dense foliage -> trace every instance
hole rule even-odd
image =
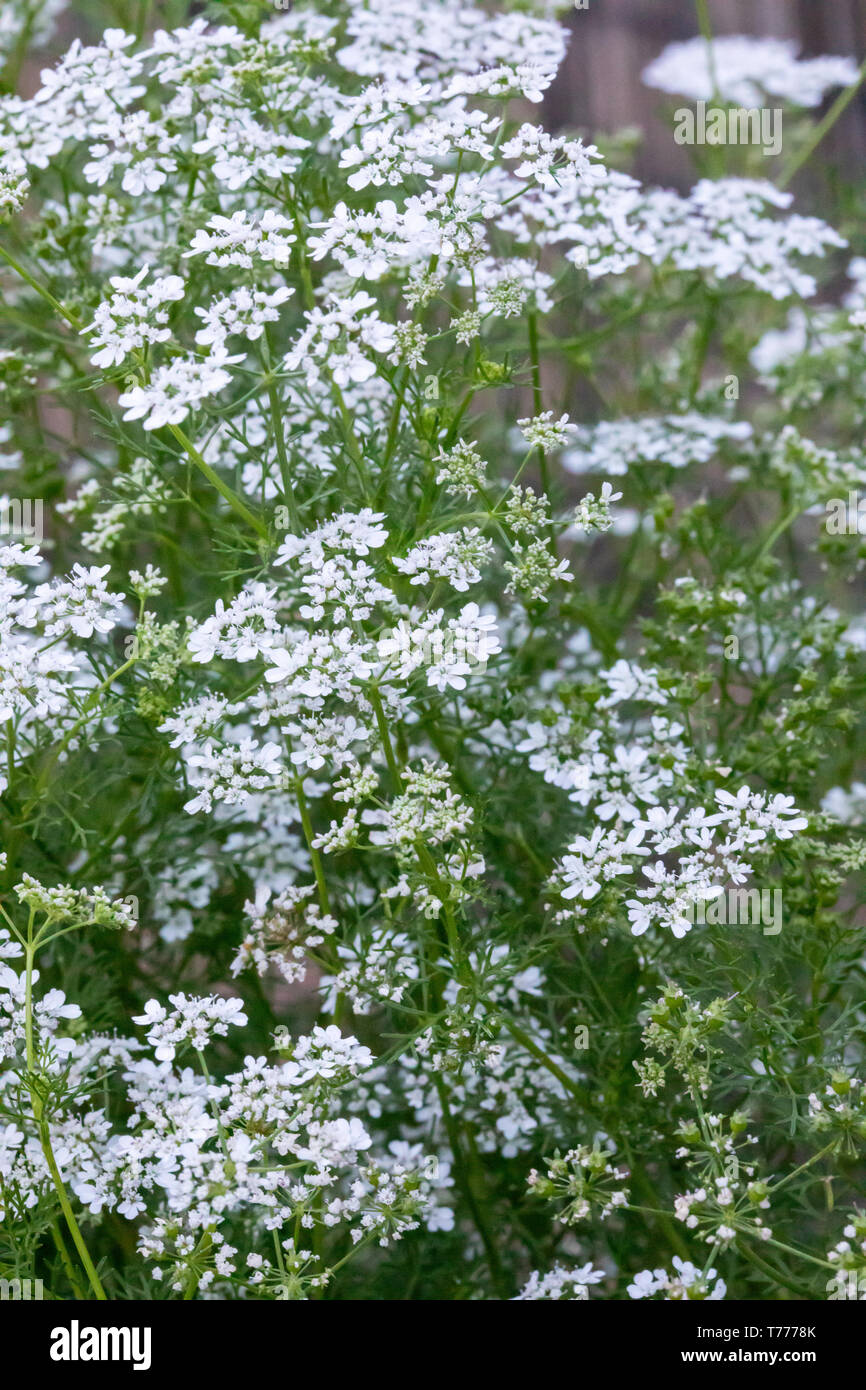
[[[99,14],[118,27],[73,43],[25,98],[26,53],[49,42],[62,5],[13,0],[0,19],[6,93],[0,99],[0,442],[6,490],[0,546],[0,719],[3,723],[0,972],[0,1274],[42,1278],[53,1298],[619,1299],[851,1297],[866,1289],[863,948],[857,904],[866,858],[866,794],[858,752],[866,674],[858,486],[866,477],[864,193],[822,159],[819,103],[858,81],[850,57],[800,60],[790,44],[741,38],[671,47],[646,73],[666,111],[675,100],[782,105],[785,136],[779,160],[752,146],[694,146],[695,185],[682,194],[642,185],[629,172],[635,134],[546,134],[536,111],[562,60],[570,31],[543,0],[483,10],[455,0],[327,0],[283,10],[248,1],[155,21],[148,4],[70,6],[85,30]],[[569,23],[574,44],[593,9]]]

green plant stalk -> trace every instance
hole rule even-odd
[[[41,284],[18,262],[6,248],[0,245],[0,255],[15,272],[37,293],[67,322],[77,329],[81,328],[77,319]]]
[[[309,808],[303,788],[301,775],[296,775],[295,782],[295,789],[303,832],[310,855],[317,886],[320,907],[323,913],[330,914],[329,898],[321,854],[313,846],[314,831],[309,813]]]
[[[557,1079],[581,1104],[591,1114],[597,1114],[597,1110],[585,1089],[576,1082],[552,1059],[544,1051],[526,1032],[507,1015],[503,1015],[503,1023],[514,1039]]]
[[[436,1075],[435,1084],[442,1110],[445,1127],[454,1160],[455,1178],[483,1245],[491,1279],[501,1298],[509,1298],[509,1290],[495,1242],[487,1224],[485,1212],[472,1183],[471,1176],[464,1161],[464,1156],[457,1127],[450,1110],[443,1078]]]
[[[32,943],[33,911],[28,926],[28,944],[25,950],[25,1041],[27,1070],[31,1085],[32,1108],[39,1134],[40,1143],[65,1220],[96,1299],[105,1302],[107,1297],[73,1212],[66,1189],[59,1171],[51,1144],[49,1127],[43,1113],[43,1101],[35,1087],[39,1077],[36,1068],[33,1021],[33,994],[32,990],[35,949]]]
[[[267,528],[261,520],[255,516],[241,499],[219,476],[205,460],[192,442],[181,428],[174,424],[169,424],[167,428],[185,451],[190,459],[212,486],[216,489],[237,515],[253,528],[262,539],[268,540],[269,534]]]
[[[542,413],[543,400],[541,383],[537,312],[533,311],[527,315],[533,400],[533,413],[537,416]],[[553,557],[558,559],[558,550],[553,515],[549,466],[545,450],[539,445],[536,455],[538,463],[542,490],[550,508],[550,522],[548,528],[548,547]]]
[[[51,1226],[52,1238],[59,1255],[68,1280],[76,1298],[83,1301],[84,1295],[82,1291],[67,1248],[58,1223],[54,1221]]]
[[[854,81],[839,96],[829,109],[824,117],[815,127],[810,138],[804,147],[783,170],[778,183],[779,189],[785,189],[796,174],[811,157],[815,150],[839,119],[853,99],[866,77],[866,60],[864,60]]]

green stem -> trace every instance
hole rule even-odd
[[[762,543],[755,557],[755,562],[760,560],[771,551],[779,538],[800,515],[803,507],[797,505],[786,512],[775,524]]]
[[[25,1032],[26,1066],[30,1087],[32,1111],[39,1133],[40,1143],[65,1220],[97,1300],[106,1301],[106,1296],[74,1215],[52,1148],[48,1123],[44,1116],[42,1097],[38,1089],[39,1075],[36,1064],[33,1018],[33,973],[36,949],[33,938],[34,911],[31,909],[27,930],[27,944],[25,948]]]
[[[321,855],[313,846],[314,832],[304,791],[301,776],[297,775],[295,779],[295,788],[302,828],[310,855],[317,886],[320,907],[323,913],[330,915],[329,898]]]
[[[79,325],[78,320],[42,285],[4,248],[0,245],[0,255],[15,272],[59,314],[71,325],[78,329]]]
[[[73,1293],[78,1300],[84,1301],[84,1295],[81,1289],[59,1226],[57,1222],[53,1222],[51,1226],[51,1233]]]
[[[836,123],[856,94],[866,77],[866,60],[864,60],[854,81],[839,96],[822,119],[815,127],[810,138],[802,149],[784,169],[778,183],[780,189],[785,189],[795,175],[808,160],[829,131]]]
[[[194,1262],[211,1248],[212,1242],[212,1229],[208,1228],[202,1235],[191,1257],[191,1266],[182,1301],[191,1301],[195,1296],[200,1281],[201,1273],[194,1267]]]
[[[96,1299],[100,1301],[107,1301],[107,1297],[85,1243],[74,1214],[52,1150],[47,1122],[40,1121],[40,1143],[45,1157],[67,1226],[85,1270]]]
[[[746,1244],[741,1244],[737,1247],[740,1254],[766,1277],[788,1289],[807,1301],[813,1298],[812,1292],[803,1288],[794,1282],[764,1261],[752,1250]]]
[[[528,330],[531,366],[531,372],[533,399],[533,412],[536,417],[541,414],[543,401],[540,372],[540,363],[537,314],[532,311],[528,316]],[[540,445],[537,450],[537,457],[542,488],[550,509],[551,517],[548,529],[548,546],[553,556],[558,557],[557,541],[552,516],[553,511],[551,497],[549,466],[546,454]]]
[[[706,43],[708,67],[712,89],[713,102],[718,102],[719,95],[713,33],[707,0],[695,0],[698,22],[701,33]]]
[[[772,1185],[770,1189],[769,1195],[774,1196],[779,1190],[829,1153],[834,1148],[834,1144],[832,1143],[826,1146],[815,1154],[778,1182]]]
[[[299,512],[286,448],[282,409],[271,368],[272,356],[270,339],[266,330],[262,344],[262,353],[265,369],[265,381],[267,389],[278,460],[284,493],[294,534],[300,534],[301,528]]]
[[[794,1248],[771,1237],[760,1241],[762,1245],[772,1246],[798,1258],[806,1260],[824,1269],[828,1269],[834,1273],[838,1273],[838,1267],[830,1262],[812,1255],[808,1252]],[[753,1230],[741,1231],[741,1234],[754,1236],[758,1238]]]
[[[236,513],[253,528],[262,539],[268,540],[268,528],[254,515],[246,505],[205,460],[182,429],[174,424],[169,424],[167,428],[181,445],[193,463]]]
[[[392,789],[396,795],[401,791],[402,783],[399,766],[394,751],[386,718],[378,689],[374,686],[370,686],[369,697],[373,709],[391,780],[393,785]]]
[[[350,414],[339,386],[332,380],[332,393],[337,404],[341,423],[347,449],[358,474],[366,499],[369,500],[371,495],[369,475],[364,459],[362,450],[356,435]]]
[[[279,400],[273,379],[268,381],[268,394],[272,417],[278,459],[284,493],[294,534],[299,535],[302,529],[286,448]]]
[[[509,1290],[495,1242],[487,1226],[483,1209],[474,1189],[470,1174],[465,1163],[458,1129],[451,1112],[443,1079],[437,1075],[435,1081],[447,1134],[454,1161],[454,1174],[456,1182],[481,1240],[493,1284],[500,1297],[506,1300],[509,1296]]]
[[[589,1113],[597,1114],[597,1109],[590,1099],[584,1087],[577,1083],[552,1059],[544,1051],[524,1030],[509,1017],[506,1014],[503,1018],[504,1025],[518,1043],[554,1076],[558,1079],[565,1089],[575,1096]]]
[[[32,1075],[36,1075],[33,1027],[33,998],[32,994],[33,970],[35,951],[31,943],[32,939],[32,926],[33,914],[31,910],[31,921],[28,927],[28,944],[25,951],[25,1043],[27,1072]]]

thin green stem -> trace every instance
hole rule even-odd
[[[212,486],[216,489],[238,516],[254,529],[262,539],[268,540],[268,530],[262,521],[254,515],[246,505],[205,460],[190,439],[178,425],[170,424],[166,427],[185,451],[190,459]]]
[[[71,1207],[66,1189],[61,1177],[51,1145],[47,1122],[41,1121],[40,1126],[40,1142],[68,1229],[79,1255],[96,1299],[100,1301],[107,1301],[107,1297],[92,1260]]]
[[[35,948],[32,942],[33,913],[31,912],[28,934],[28,945],[25,952],[25,1037],[26,1063],[31,1095],[31,1104],[39,1135],[40,1144],[64,1218],[96,1299],[105,1302],[106,1295],[72,1209],[56,1160],[51,1143],[49,1126],[43,1111],[43,1101],[39,1088],[41,1078],[36,1067],[33,1015],[33,975]]]
[[[572,1079],[525,1031],[508,1016],[504,1014],[503,1019],[504,1025],[518,1043],[555,1077],[556,1077],[567,1091],[579,1100],[588,1113],[597,1113],[597,1108],[590,1099],[584,1087]]]
[[[541,381],[537,315],[534,311],[528,314],[527,321],[530,353],[533,402],[533,412],[535,416],[541,415],[543,407],[543,399]],[[548,546],[553,556],[558,557],[557,541],[552,516],[553,510],[551,492],[549,466],[545,450],[539,445],[536,452],[542,489],[551,513],[551,518],[548,530]]]
[[[719,94],[713,32],[707,0],[695,0],[698,22],[701,33],[706,43],[708,67],[711,82],[713,101],[718,102]]]
[[[824,1269],[829,1269],[834,1273],[838,1273],[838,1267],[828,1261],[812,1255],[808,1252],[791,1246],[779,1241],[773,1237],[761,1239],[761,1244],[774,1247],[798,1258],[806,1260]],[[743,1230],[741,1234],[748,1234],[760,1239],[755,1231],[751,1230],[747,1231]]]
[[[51,1145],[49,1126],[44,1114],[43,1098],[39,1089],[41,1078],[37,1069],[34,1031],[33,976],[39,933],[34,933],[35,909],[31,907],[26,932],[25,957],[25,1053],[33,1116],[38,1128],[40,1143],[65,1220],[95,1295],[98,1300],[105,1300],[106,1296],[74,1215]]]
[[[52,1237],[71,1288],[76,1298],[83,1301],[84,1296],[71,1260],[67,1247],[63,1238],[59,1224],[55,1221],[51,1226]]]
[[[64,319],[77,330],[80,326],[77,318],[69,311],[39,282],[16,260],[6,248],[0,246],[0,255],[14,271]]]
[[[783,170],[778,183],[778,188],[785,189],[797,173],[809,159],[816,149],[844,112],[853,99],[866,77],[866,59],[864,59],[856,78],[839,96],[829,109],[823,118],[815,127],[809,139],[805,145]]]
[[[764,539],[755,557],[755,563],[771,552],[780,537],[802,513],[802,507],[798,504],[785,512],[778,520]]]
[[[446,1131],[454,1161],[454,1173],[457,1184],[481,1240],[493,1284],[502,1299],[507,1299],[510,1293],[493,1236],[488,1226],[484,1209],[476,1191],[465,1160],[458,1129],[450,1109],[445,1083],[441,1076],[435,1075],[435,1084],[439,1099]]]
[[[398,795],[402,786],[402,781],[399,766],[394,752],[387,721],[378,689],[372,685],[369,690],[369,696],[376,720],[378,730],[390,776],[394,793]]]
[[[300,775],[295,776],[295,790],[303,832],[311,859],[314,874],[317,886],[320,907],[323,913],[330,914],[329,896],[324,873],[323,861],[318,850],[313,847],[314,832],[311,820],[307,801]]]

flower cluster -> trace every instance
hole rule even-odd
[[[56,0],[9,0],[0,13],[0,468],[0,1263],[43,1279],[55,1298],[564,1300],[846,1297],[865,1269],[861,877],[865,869],[866,513],[865,257],[860,191],[822,173],[821,143],[848,99],[818,114],[824,96],[858,76],[849,56],[803,58],[788,40],[683,35],[645,70],[651,89],[693,101],[785,105],[785,168],[773,183],[749,149],[698,148],[676,191],[635,178],[631,132],[577,131],[537,110],[567,57],[568,30],[554,1],[364,0],[164,7],[111,5],[118,28],[70,4],[62,52]]]

